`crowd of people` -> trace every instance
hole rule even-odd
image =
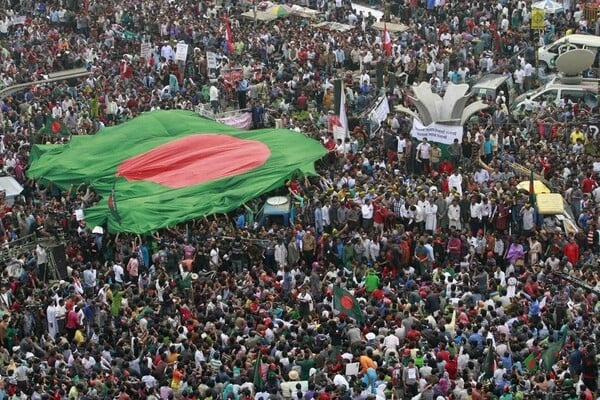
[[[583,4],[564,1],[565,12],[548,16],[542,32],[531,31],[529,1],[432,2],[388,1],[380,6],[388,23],[404,23],[409,29],[393,36],[391,55],[384,49],[382,32],[370,28],[377,18],[354,11],[346,0],[308,2],[326,20],[355,26],[347,32],[317,29],[308,17],[289,16],[264,23],[240,15],[252,5],[242,1],[212,2],[14,1],[5,1],[0,11],[0,87],[34,82],[0,100],[2,170],[25,187],[12,205],[4,204],[1,213],[4,262],[0,292],[0,399],[263,399],[586,399],[598,398],[599,291],[600,191],[596,178],[600,165],[593,128],[583,123],[599,111],[584,102],[530,104],[512,116],[501,97],[468,121],[463,139],[443,150],[435,143],[412,139],[410,117],[393,111],[376,131],[361,116],[375,98],[385,94],[391,107],[408,103],[411,85],[427,81],[442,94],[449,83],[467,83],[485,73],[512,74],[521,93],[537,85],[531,70],[537,45],[573,32],[598,33],[598,24],[584,19]],[[330,153],[317,164],[317,177],[292,177],[280,193],[292,198],[291,224],[258,224],[255,215],[262,198],[227,214],[210,216],[144,235],[93,231],[75,212],[97,201],[92,186],[64,188],[26,178],[27,161],[34,143],[64,143],[73,135],[88,135],[155,109],[193,109],[200,104],[218,112],[234,108],[250,109],[255,129],[268,125],[275,114],[281,125],[320,140]],[[529,169],[564,198],[576,228],[536,213],[535,198],[518,184],[529,181]],[[334,110],[333,78],[343,78],[351,133],[346,142],[336,141],[328,125],[329,111]],[[40,84],[51,72],[80,67],[90,70],[88,78]],[[66,276],[58,280],[52,246],[66,242]],[[337,289],[342,288],[357,302],[358,314],[341,313]],[[217,68],[208,68],[207,51],[215,53]],[[176,54],[180,42],[188,45],[187,55]],[[62,126],[48,128],[49,120]]]

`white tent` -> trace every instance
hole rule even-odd
[[[564,12],[563,4],[552,0],[541,0],[543,1],[538,1],[532,4],[532,8],[535,9],[540,9],[545,11],[546,13],[551,14],[555,14],[559,13]]]
[[[371,27],[371,28],[382,31],[386,28],[387,28],[388,32],[396,33],[400,33],[405,31],[409,29],[408,25],[402,24],[388,23],[386,24],[382,22],[375,22]]]
[[[0,192],[4,192],[5,203],[6,203],[12,206],[14,202],[15,197],[19,195],[23,191],[23,187],[22,187],[17,180],[12,177],[0,177]]]

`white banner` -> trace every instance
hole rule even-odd
[[[140,57],[145,60],[147,61],[151,58],[152,54],[152,46],[150,42],[142,42],[140,46]]]
[[[188,49],[188,45],[184,43],[178,43],[176,48],[175,61],[186,61],[187,57]]]
[[[411,135],[420,141],[424,137],[433,142],[445,144],[453,144],[454,139],[458,139],[459,143],[462,143],[463,131],[463,126],[446,125],[435,123],[425,126],[418,119],[413,119],[413,126],[411,131]]]
[[[14,25],[25,25],[27,21],[27,20],[26,16],[19,16],[12,18],[9,22],[11,26]]]
[[[208,52],[206,53],[207,67],[209,69],[216,69],[217,67],[217,57],[216,53],[212,52]]]
[[[381,96],[373,110],[369,114],[370,119],[377,122],[379,124],[387,119],[387,117],[390,112],[389,104],[387,100],[386,96]]]
[[[249,130],[252,126],[252,113],[247,112],[236,115],[222,118],[218,118],[217,121],[218,122],[226,125],[232,127],[245,130]]]

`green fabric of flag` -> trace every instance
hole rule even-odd
[[[317,141],[293,131],[281,129],[270,129],[243,131],[212,121],[204,119],[189,111],[172,110],[150,112],[117,126],[103,129],[93,136],[74,136],[67,145],[35,145],[31,153],[31,165],[27,172],[29,177],[51,182],[63,189],[83,183],[91,185],[101,198],[98,204],[84,210],[87,226],[105,225],[112,232],[148,233],[186,221],[233,210],[250,200],[280,187],[292,176],[307,176],[315,174],[314,163],[326,154],[325,148]]]
[[[489,346],[483,363],[482,368],[484,379],[490,379],[493,377],[495,369],[495,359],[494,355],[495,351],[493,347],[494,346]]]
[[[349,317],[354,319],[359,322],[362,323],[364,319],[364,314],[358,301],[351,293],[344,289],[338,286],[333,286],[333,308],[338,311]]]
[[[111,305],[111,316],[115,317],[119,315],[119,312],[121,307],[123,295],[123,291],[117,291],[117,292],[113,294]]]
[[[555,365],[558,360],[558,356],[564,345],[566,340],[566,331],[562,331],[560,338],[556,341],[551,343],[546,350],[542,353],[542,361],[543,367],[546,371],[550,370]]]
[[[262,353],[259,352],[259,354],[257,358],[254,366],[253,377],[253,383],[255,391],[256,392],[261,391],[263,387],[263,381],[261,373],[262,363]]]
[[[538,365],[537,360],[534,354],[530,353],[523,361],[523,366],[531,373],[535,373],[538,369]]]
[[[69,136],[71,133],[64,123],[60,120],[52,117],[51,115],[47,116],[45,124],[39,132],[46,135],[59,136]]]

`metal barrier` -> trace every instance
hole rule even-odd
[[[8,243],[0,249],[0,263],[5,263],[10,261],[26,251],[30,251],[35,248],[38,242],[37,235],[35,233],[19,238]]]
[[[587,282],[580,279],[571,275],[564,273],[557,272],[553,272],[553,274],[564,280],[584,289],[596,294],[596,295],[600,295],[600,290],[588,284]]]

